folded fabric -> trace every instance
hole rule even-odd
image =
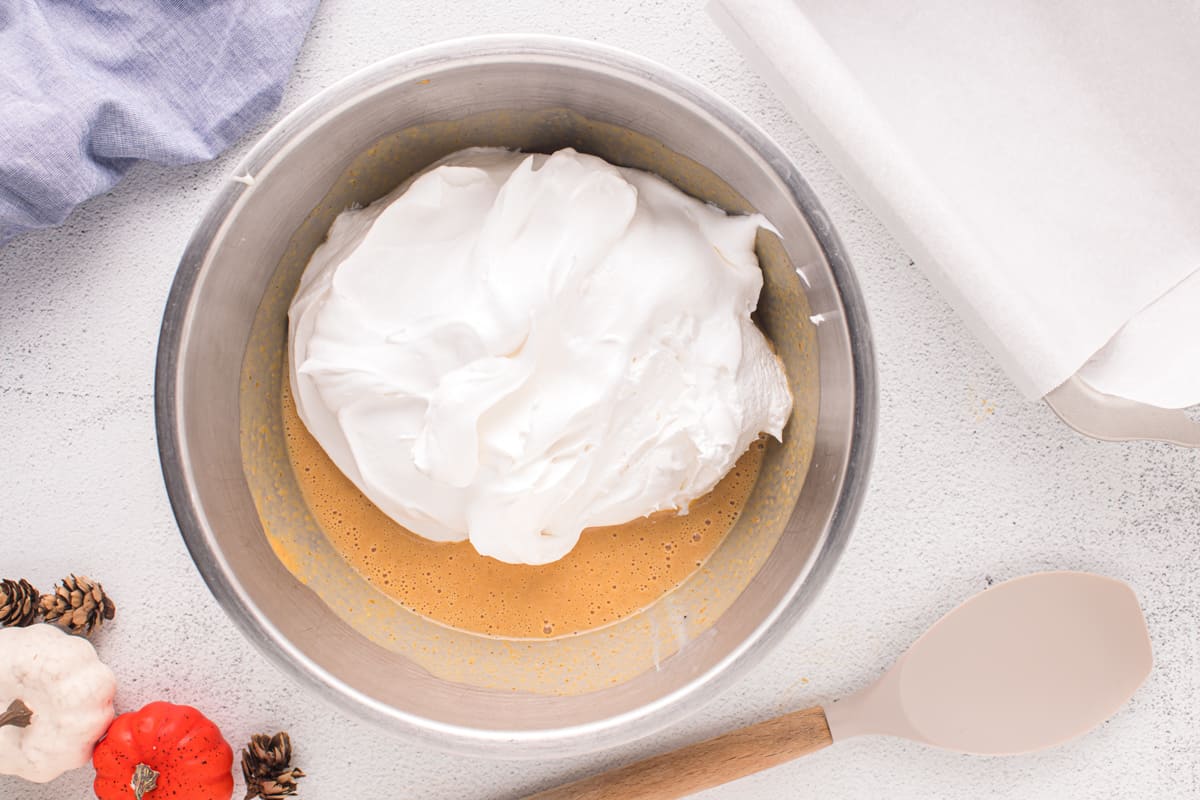
[[[112,187],[139,159],[175,165],[213,158],[241,136],[262,115],[277,105],[318,0],[165,0],[156,3],[133,0],[12,0],[0,4],[0,243],[25,230],[61,223],[77,204]]]
[[[711,12],[748,59],[774,86],[800,122],[997,357],[1026,396],[1038,398],[1068,379],[1111,340],[1115,345],[1089,366],[1085,375],[1113,391],[1165,406],[1200,402],[1196,368],[1180,370],[1196,326],[1177,315],[1189,301],[1166,299],[1170,292],[1191,288],[1200,265],[1200,115],[1196,78],[1200,73],[1200,5],[1193,3],[1098,3],[1087,0],[893,3],[888,0],[712,0]],[[1117,373],[1136,365],[1129,377]]]

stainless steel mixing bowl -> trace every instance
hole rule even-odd
[[[746,672],[811,603],[845,543],[863,497],[876,419],[873,355],[862,298],[830,221],[788,157],[751,122],[707,90],[646,60],[593,44],[542,37],[493,37],[447,43],[386,60],[332,87],[284,119],[253,149],[219,193],[184,254],[164,315],[156,381],[157,429],[165,482],[186,544],[215,597],[249,638],[282,669],[318,694],[432,745],[492,756],[556,757],[635,739],[676,720]],[[336,212],[351,202],[369,202],[434,158],[471,143],[547,150],[569,145],[661,173],[692,193],[736,211],[759,210],[781,234],[759,236],[767,283],[759,321],[780,347],[798,390],[798,411],[771,467],[755,511],[717,555],[768,530],[769,544],[757,560],[737,554],[726,561],[754,568],[717,602],[721,575],[687,588],[693,598],[714,595],[710,620],[675,613],[688,596],[645,612],[647,619],[597,635],[630,642],[629,653],[653,651],[653,662],[626,669],[593,648],[574,673],[547,657],[574,645],[530,642],[486,646],[515,654],[512,687],[491,667],[451,675],[443,667],[461,644],[447,628],[429,635],[436,646],[406,649],[407,611],[362,622],[358,608],[321,581],[341,573],[357,597],[371,591],[342,565],[284,553],[271,526],[308,530],[309,557],[320,546],[279,449],[277,402],[285,308],[299,271]],[[664,627],[676,631],[663,648],[658,637]]]

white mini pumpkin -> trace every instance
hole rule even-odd
[[[48,782],[69,770],[78,768],[89,762],[95,742],[105,733],[113,718],[113,698],[116,688],[116,679],[111,669],[102,663],[90,642],[84,638],[70,635],[51,625],[38,624],[27,627],[0,629],[0,721],[7,723],[0,726],[0,774],[9,774],[40,783]]]

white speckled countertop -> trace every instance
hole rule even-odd
[[[551,3],[525,0],[448,4],[426,0],[325,0],[279,111],[220,160],[186,168],[138,167],[117,189],[79,209],[62,228],[22,236],[0,250],[0,574],[29,577],[44,588],[71,570],[100,578],[120,605],[118,617],[96,642],[120,678],[119,711],[159,698],[194,704],[218,721],[235,747],[256,731],[289,729],[306,773],[300,796],[309,800],[373,797],[461,800],[509,797],[665,747],[838,696],[876,677],[930,622],[988,582],[1048,568],[1086,569],[1126,579],[1142,598],[1156,652],[1156,669],[1130,705],[1094,733],[1048,753],[1007,759],[959,756],[896,740],[854,740],[796,763],[705,793],[703,798],[937,798],[1200,797],[1200,452],[1149,444],[1108,445],[1075,436],[1043,405],[1024,402],[985,352],[692,0]],[[262,659],[219,610],[182,547],[160,478],[153,425],[152,376],[160,315],[178,258],[208,199],[251,142],[285,111],[356,69],[410,47],[458,36],[502,32],[545,32],[599,40],[650,56],[709,85],[756,120],[791,153],[825,205],[847,246],[870,306],[879,359],[881,402],[878,448],[871,490],[859,525],[832,580],[802,623],[746,680],[655,741],[560,763],[479,762],[418,748],[310,698]],[[91,769],[84,768],[43,787],[0,776],[0,799],[65,800],[90,797]]]

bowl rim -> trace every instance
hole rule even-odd
[[[210,591],[244,636],[284,674],[338,706],[419,741],[461,753],[497,757],[543,757],[615,746],[653,733],[691,713],[749,671],[794,626],[822,588],[842,552],[861,509],[873,457],[877,412],[875,354],[865,304],[842,244],[818,200],[790,157],[754,122],[708,88],[652,60],[609,45],[560,36],[507,34],[454,39],[400,53],[369,65],[316,94],[276,123],[244,156],[213,198],[183,253],[163,312],[155,374],[155,417],[160,463],[168,495],[183,541]],[[184,458],[178,406],[179,368],[192,296],[212,240],[248,185],[232,176],[253,176],[287,146],[294,133],[305,129],[381,79],[398,80],[407,74],[478,58],[500,57],[552,58],[653,82],[659,87],[700,108],[743,139],[771,167],[805,211],[808,224],[828,263],[840,300],[850,344],[854,402],[846,464],[824,540],[777,605],[742,642],[716,664],[678,688],[628,712],[570,727],[524,731],[482,729],[440,722],[397,709],[362,693],[320,668],[257,613],[234,579],[206,527],[193,494],[193,471]],[[541,743],[555,748],[522,747]]]

